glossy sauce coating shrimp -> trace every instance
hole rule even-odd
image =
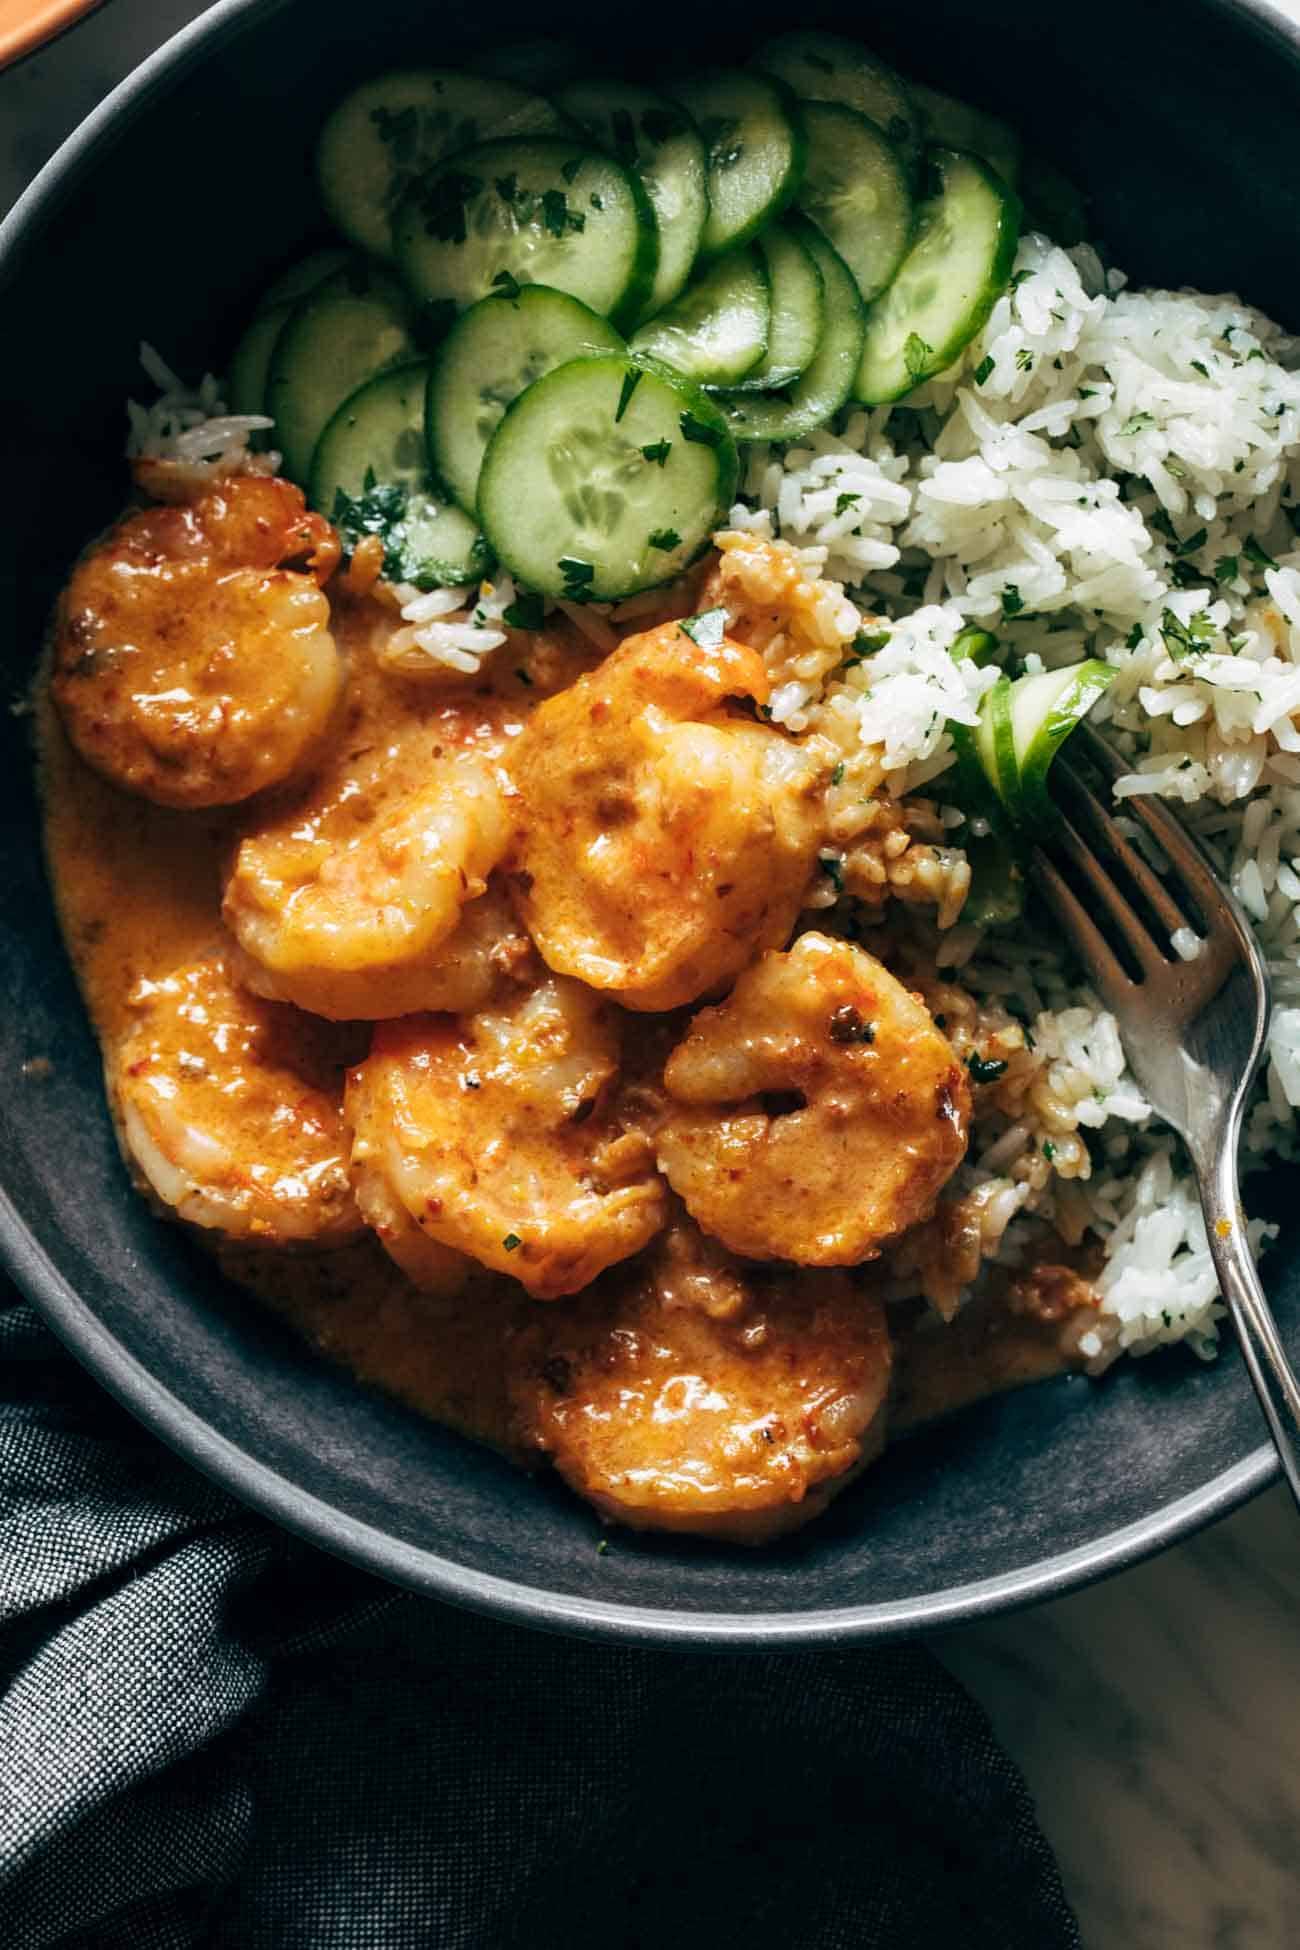
[[[395,1201],[430,1239],[515,1278],[539,1299],[574,1293],[612,1263],[640,1250],[663,1223],[665,1194],[645,1135],[622,1126],[616,1100],[620,1035],[616,1011],[575,983],[551,976],[532,989],[520,988],[469,1017],[415,1016],[378,1026],[370,1055],[348,1080],[347,1111],[355,1132],[353,1169],[383,1176]]]
[[[656,1135],[660,1165],[700,1226],[742,1255],[819,1266],[858,1265],[932,1211],[940,1190],[965,1155],[970,1108],[967,1074],[922,1003],[862,949],[817,933],[805,933],[787,953],[772,952],[741,976],[726,1003],[700,1011],[665,1067],[664,1084],[673,1105]]]
[[[321,743],[340,694],[344,669],[330,629],[329,604],[319,585],[337,561],[338,539],[323,518],[307,512],[300,490],[280,478],[250,474],[229,476],[188,502],[128,513],[77,565],[61,599],[54,623],[52,690],[66,730],[82,756],[115,785],[169,807],[196,808],[233,804],[281,783],[303,769]]]
[[[111,1101],[123,1147],[146,1187],[166,1210],[191,1224],[259,1245],[336,1244],[361,1233],[363,1223],[350,1186],[342,1108],[344,1071],[358,1054],[358,1028],[322,1024],[298,1011],[251,996],[233,983],[225,957],[214,955],[185,965],[162,979],[141,981],[130,1002],[135,1019],[109,1053],[107,1068]]]
[[[452,1006],[471,1006],[482,998],[469,974],[469,942],[452,945],[463,918],[479,933],[495,924],[503,941],[515,933],[504,905],[481,906],[489,874],[504,850],[511,830],[507,807],[490,766],[469,755],[428,760],[422,783],[407,792],[368,794],[355,777],[331,774],[314,810],[272,818],[241,842],[225,888],[222,915],[247,958],[241,965],[249,985],[326,1017],[375,1019]],[[442,950],[449,950],[455,968],[450,974]]]
[[[511,860],[521,916],[550,967],[612,994],[628,1009],[659,1011],[691,1001],[737,973],[757,950],[785,940],[798,913],[823,829],[817,761],[783,734],[735,713],[736,703],[763,704],[769,691],[764,667],[755,652],[727,641],[702,649],[675,621],[624,642],[599,668],[540,706],[506,760],[522,800],[518,836]]]
[[[508,1383],[521,1435],[546,1453],[570,1485],[608,1517],[633,1527],[699,1533],[755,1545],[809,1521],[882,1448],[892,1349],[881,1302],[841,1273],[753,1267],[736,1262],[686,1220],[675,1224],[643,1259],[604,1278],[590,1293],[517,1329],[507,1342]]]

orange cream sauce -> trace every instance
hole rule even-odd
[[[121,1035],[131,1020],[129,998],[142,980],[155,980],[224,942],[220,911],[222,872],[250,816],[246,808],[179,813],[121,793],[86,767],[65,738],[43,684],[37,711],[48,861],[61,925],[93,1024],[105,1045]],[[503,1343],[539,1306],[509,1280],[484,1273],[453,1298],[418,1293],[372,1238],[327,1251],[278,1251],[218,1244],[206,1238],[229,1279],[258,1296],[331,1357],[435,1419],[527,1460],[507,1394]],[[489,759],[503,750],[539,699],[564,686],[596,660],[590,645],[575,631],[532,637],[522,662],[459,688],[397,677],[382,670],[375,653],[394,626],[393,612],[375,600],[331,593],[334,629],[351,669],[343,707],[354,744],[372,737],[396,775],[416,776],[425,755],[443,742],[474,742]],[[891,1426],[896,1433],[994,1391],[1056,1372],[1068,1364],[1061,1323],[984,1302],[945,1328],[928,1314],[899,1327]]]

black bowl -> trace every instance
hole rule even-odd
[[[1178,1353],[1117,1369],[1100,1386],[1066,1378],[985,1403],[898,1447],[807,1534],[765,1554],[624,1537],[600,1556],[592,1514],[550,1480],[532,1478],[349,1381],[204,1269],[179,1233],[157,1226],[128,1187],[105,1113],[96,1049],[64,958],[44,881],[25,729],[4,713],[0,773],[5,822],[0,1038],[3,1256],[58,1332],[109,1389],[174,1447],[256,1507],[329,1548],[419,1590],[541,1625],[650,1641],[762,1645],[882,1637],[975,1616],[1066,1589],[1168,1543],[1266,1484],[1275,1468],[1242,1367],[1233,1354],[1208,1367]],[[409,0],[224,0],[141,68],[67,143],[0,231],[5,429],[6,693],[28,681],[50,598],[76,547],[122,500],[123,397],[138,386],[137,343],[145,335],[184,373],[219,362],[251,291],[315,224],[310,135],[345,80],[400,57],[448,63],[485,36],[481,14],[452,4],[431,18]],[[999,108],[1090,190],[1110,254],[1138,280],[1233,288],[1300,327],[1297,189],[1286,132],[1300,125],[1300,34],[1270,7],[1203,0],[1098,0],[1068,18],[1034,0],[996,7],[934,0],[926,7],[876,9],[877,42],[909,72]],[[680,49],[726,60],[787,19],[775,8],[715,0],[705,29],[673,0],[630,18],[570,0],[563,23],[604,61],[624,55],[634,72]],[[1300,1338],[1300,1249],[1284,1240],[1267,1264],[1278,1313]],[[492,38],[533,31],[536,13],[504,0],[492,9]],[[51,1058],[51,1076],[23,1074],[25,1058]],[[810,19],[844,24],[828,5]]]

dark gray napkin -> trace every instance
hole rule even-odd
[[[469,1950],[816,1946],[816,1950],[1021,1950],[1078,1946],[1078,1934],[1022,1781],[973,1701],[919,1648],[722,1658],[591,1645],[519,1631],[392,1590],[273,1530],[173,1458],[84,1377],[28,1308],[0,1291],[0,1943],[4,1950]]]

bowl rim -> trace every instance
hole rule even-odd
[[[977,1581],[900,1600],[850,1605],[813,1612],[689,1612],[581,1597],[474,1570],[422,1545],[407,1542],[299,1487],[269,1463],[216,1431],[122,1345],[54,1263],[48,1251],[0,1184],[0,1264],[73,1354],[121,1405],[180,1456],[248,1506],[320,1548],[421,1594],[522,1625],[609,1642],[715,1650],[772,1650],[881,1641],[954,1626],[1059,1596],[1138,1562],[1233,1511],[1281,1473],[1268,1441],[1199,1488],[1092,1542]],[[114,134],[251,16],[276,14],[298,0],[219,0],[145,58],[67,137],[0,222],[0,287],[9,280],[42,221],[74,192]],[[1269,0],[1201,0],[1207,10],[1281,46],[1300,71],[1300,21]]]

